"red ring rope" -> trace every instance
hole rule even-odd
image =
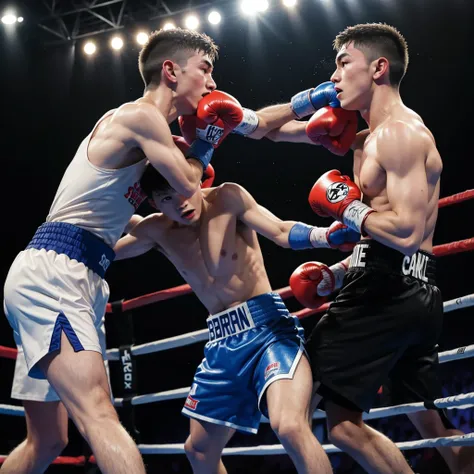
[[[456,254],[462,252],[470,251],[474,250],[474,238],[471,238],[463,240],[445,244],[434,247],[433,250],[434,255],[438,256],[438,257],[447,255],[451,255]]]
[[[73,456],[59,456],[51,463],[57,465],[67,465],[84,466],[86,463],[86,456],[71,457]],[[96,463],[94,456],[90,456],[92,457],[87,458],[87,462],[92,463]],[[0,465],[6,460],[7,456],[0,456]]]
[[[463,192],[455,194],[451,196],[446,197],[439,200],[438,207],[440,208],[455,204],[474,198],[474,189],[470,189],[472,190],[467,190]]]

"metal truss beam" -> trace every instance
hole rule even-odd
[[[36,6],[37,25],[45,34],[47,43],[67,42],[125,28],[125,27],[169,17],[189,11],[195,11],[230,2],[232,0],[209,0],[205,1],[199,0],[152,0],[41,0]]]

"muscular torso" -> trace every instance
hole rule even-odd
[[[160,231],[158,250],[165,254],[192,288],[198,297],[212,315],[261,294],[271,291],[256,233],[238,220],[236,216],[226,210],[218,196],[220,188],[204,191],[204,205],[199,226],[182,226],[169,222],[165,231]],[[165,217],[157,215],[158,227],[163,228]]]
[[[379,212],[393,210],[395,204],[388,199],[386,184],[386,173],[383,166],[383,157],[379,155],[380,140],[383,140],[383,132],[390,128],[391,124],[395,121],[402,121],[415,130],[423,140],[425,152],[425,167],[428,186],[428,211],[426,217],[424,234],[420,248],[431,253],[433,234],[437,218],[440,181],[440,176],[442,169],[442,161],[435,144],[434,138],[419,116],[407,107],[401,105],[394,109],[390,117],[370,134],[368,130],[360,133],[354,148],[354,164],[353,169],[355,181],[359,186],[363,194],[363,202]]]

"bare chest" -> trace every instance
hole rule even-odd
[[[354,164],[354,175],[358,178],[359,186],[364,196],[371,199],[382,196],[386,194],[386,174],[384,170],[380,165],[378,161],[378,153],[376,144],[376,140],[369,138],[366,141],[363,148],[359,152],[358,158]]]
[[[204,217],[199,229],[185,228],[173,230],[169,233],[161,250],[169,259],[188,282],[195,285],[208,286],[219,280],[227,281],[238,273],[245,259],[247,248],[244,238],[239,234],[235,217],[227,216]]]

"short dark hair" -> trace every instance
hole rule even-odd
[[[333,43],[334,49],[339,52],[343,46],[353,42],[355,47],[363,52],[368,61],[372,61],[382,56],[389,60],[389,77],[390,83],[394,86],[398,86],[406,73],[409,59],[407,42],[401,33],[395,27],[381,23],[367,23],[348,27],[337,35]]]
[[[140,186],[142,190],[146,195],[149,199],[153,199],[153,193],[165,192],[173,190],[172,186],[169,183],[152,165],[148,163],[142,176],[140,182]]]
[[[181,64],[197,51],[203,52],[208,55],[213,62],[218,56],[218,47],[210,37],[203,33],[179,28],[168,30],[160,30],[153,32],[139,54],[139,70],[146,87],[160,84],[162,65],[165,60],[171,60]]]

